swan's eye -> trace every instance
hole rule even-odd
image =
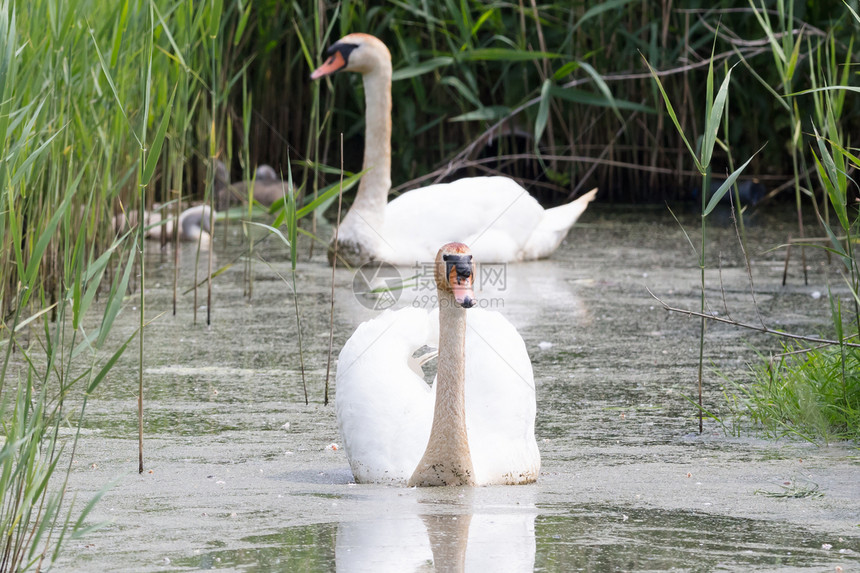
[[[341,64],[339,67],[346,65],[353,50],[359,47],[357,44],[352,44],[341,42],[337,42],[328,48],[326,53],[329,57],[327,64],[335,63],[336,62]]]
[[[326,53],[327,57],[325,63],[311,73],[311,80],[316,80],[334,73],[340,70],[348,68],[348,62],[350,55],[359,45],[338,42],[331,46]]]
[[[327,54],[330,58],[334,56],[334,55],[340,48],[340,44],[336,43],[332,45],[326,50],[326,56]],[[328,60],[331,61],[331,59]]]

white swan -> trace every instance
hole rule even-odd
[[[388,311],[358,327],[339,354],[336,379],[336,417],[346,453],[356,482],[393,483],[416,485],[471,485],[531,483],[539,476],[540,456],[534,434],[536,406],[532,369],[525,345],[515,328],[500,313],[468,308],[474,305],[471,254],[465,244],[449,243],[437,253],[435,269],[439,308],[432,312],[417,308]],[[431,389],[412,356],[421,346],[438,344],[437,378]]]
[[[210,242],[211,228],[210,224],[212,209],[207,205],[198,205],[186,209],[180,213],[178,220],[179,241],[199,241],[204,248],[208,247]],[[173,237],[174,221],[173,217],[162,218],[162,210],[157,210],[152,212],[144,211],[145,238],[151,240],[160,240],[163,232],[165,240],[170,241]],[[123,232],[139,223],[137,211],[131,211],[126,219],[124,212],[114,217],[112,222],[115,232]]]
[[[343,37],[329,48],[327,61],[312,73],[311,78],[317,79],[341,70],[358,72],[363,76],[366,110],[365,142],[363,170],[369,170],[362,178],[353,204],[338,229],[338,254],[355,266],[375,259],[397,265],[411,265],[432,261],[438,245],[451,241],[463,241],[470,245],[477,259],[487,263],[510,262],[547,257],[556,249],[598,191],[592,190],[569,204],[546,210],[520,185],[507,177],[472,177],[412,190],[387,203],[390,188],[391,140],[391,83],[392,69],[389,51],[380,40],[370,35],[357,33]]]

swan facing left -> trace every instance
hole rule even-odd
[[[388,195],[391,190],[392,68],[390,52],[382,41],[368,34],[354,33],[343,37],[328,49],[326,62],[312,73],[311,79],[319,79],[340,71],[350,71],[362,74],[365,98],[365,140],[362,177],[352,205],[340,224],[336,235],[338,255],[354,267],[372,261],[381,261],[400,266],[409,266],[432,260],[439,245],[456,240],[465,241],[483,263],[503,263],[546,258],[556,250],[597,193],[595,188],[572,202],[546,210],[520,184],[507,177],[467,177],[448,183],[434,184],[407,192],[388,203]],[[458,205],[456,212],[452,212],[449,205]]]
[[[338,358],[335,402],[338,425],[354,479],[361,483],[385,483],[423,486],[450,485],[524,484],[536,481],[540,468],[540,457],[534,433],[536,406],[533,372],[525,344],[512,324],[497,312],[474,308],[472,254],[463,243],[447,243],[437,253],[434,269],[439,308],[432,311],[413,307],[387,312],[360,325],[344,346]],[[430,387],[412,354],[425,345],[438,346],[437,378]]]

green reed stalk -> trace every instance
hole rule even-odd
[[[67,60],[72,45],[89,47],[92,34],[65,15],[81,11],[82,3],[71,2],[61,5],[52,22],[45,13],[47,3],[26,3],[16,14],[7,2],[0,2],[0,146],[4,157],[0,172],[0,239],[10,252],[2,264],[19,287],[8,302],[15,311],[4,319],[0,346],[5,354],[0,372],[0,415],[6,439],[0,453],[0,570],[42,569],[46,560],[55,560],[64,539],[85,533],[84,522],[97,497],[81,511],[78,521],[71,520],[74,503],[64,503],[78,434],[73,442],[64,478],[58,465],[63,448],[58,438],[60,425],[72,414],[66,411],[73,391],[85,381],[85,395],[78,414],[79,428],[85,412],[86,396],[95,391],[132,339],[128,340],[99,366],[108,335],[126,292],[131,264],[127,264],[123,280],[104,297],[104,314],[99,327],[89,333],[84,318],[91,309],[113,256],[125,250],[133,263],[134,250],[125,248],[127,234],[98,251],[91,242],[98,239],[100,189],[92,175],[99,172],[100,159],[94,159],[91,134],[73,136],[81,127],[65,119],[79,103],[78,84],[65,82],[63,72],[76,69],[75,59]],[[48,79],[57,89],[57,97],[36,96]],[[69,141],[76,141],[79,148],[68,148]],[[17,389],[10,391],[8,382],[17,383]],[[45,23],[51,21],[49,33],[45,34]]]
[[[702,177],[702,191],[701,240],[699,253],[700,279],[700,312],[702,316],[700,320],[698,379],[699,432],[703,432],[703,412],[702,395],[703,391],[704,349],[706,322],[704,317],[706,307],[705,286],[707,217],[713,210],[722,198],[732,187],[739,176],[751,161],[752,157],[739,168],[731,173],[726,180],[712,196],[708,198],[710,188],[711,170],[710,165],[724,111],[727,109],[728,91],[731,79],[731,68],[729,68],[716,94],[714,92],[713,47],[708,71],[706,89],[706,113],[705,122],[706,128],[701,141],[699,155],[694,151],[683,130],[669,98],[657,73],[645,59],[645,62],[663,97],[666,109]]]
[[[309,403],[305,373],[302,339],[302,331],[298,301],[298,294],[296,281],[297,255],[298,218],[295,189],[293,185],[292,172],[288,162],[288,187],[286,199],[287,207],[287,224],[290,249],[290,254],[292,286],[296,320],[297,335],[299,347],[300,366],[305,404]]]
[[[338,230],[340,225],[342,208],[343,184],[343,134],[340,134],[340,140],[341,174],[338,198],[337,212],[334,224],[335,228],[331,248],[333,248],[331,262],[332,269],[331,282],[330,330],[329,343],[324,392],[324,405],[328,405],[329,401],[329,389],[330,371],[333,352],[334,324],[335,284],[335,272],[337,265],[337,260]]]
[[[293,185],[292,174],[288,164],[288,177],[284,192],[284,196],[281,202],[280,210],[272,226],[251,221],[247,224],[258,226],[267,230],[270,234],[278,237],[290,251],[291,273],[291,288],[293,297],[296,320],[296,333],[299,349],[300,367],[305,404],[309,403],[305,373],[302,338],[302,329],[298,299],[296,275],[298,251],[297,238],[299,231],[299,219],[307,213],[313,213],[314,202],[301,208],[297,208],[296,201],[296,192]],[[279,227],[284,223],[287,227],[286,237]],[[280,277],[286,282],[286,278]]]
[[[802,195],[804,188],[801,184],[801,170],[807,183],[805,188],[807,193],[811,193],[808,175],[806,175],[805,162],[802,152],[802,119],[799,108],[792,95],[792,85],[797,66],[802,37],[794,38],[794,2],[789,1],[787,8],[784,0],[777,0],[776,4],[779,17],[781,42],[777,40],[768,12],[763,3],[759,11],[752,0],[748,0],[757,21],[767,36],[773,56],[774,66],[781,80],[782,94],[779,99],[787,111],[791,122],[790,153],[795,192],[795,204],[799,235],[802,240],[805,236],[802,205]],[[801,243],[801,258],[804,280],[804,284],[808,284],[808,275],[805,252],[805,247]],[[787,277],[783,275],[783,285]]]
[[[152,75],[152,66],[154,45],[153,36],[155,32],[155,17],[153,3],[149,2],[144,13],[148,14],[147,22],[149,32],[143,38],[143,76],[141,80],[143,87],[143,114],[138,137],[130,119],[125,113],[121,98],[109,67],[92,32],[93,45],[98,57],[102,71],[110,87],[114,98],[128,125],[129,131],[137,143],[138,152],[137,177],[138,201],[141,211],[145,203],[147,189],[155,173],[163,145],[176,92],[175,88],[164,110],[157,130],[151,144],[147,146],[148,117],[153,88]],[[145,227],[141,221],[137,228],[136,236],[137,248],[140,255],[139,331],[138,364],[138,415],[139,445],[139,472],[143,472],[143,382],[145,343],[143,328],[145,321],[145,256],[144,233]]]
[[[144,233],[145,225],[141,223],[137,228],[137,238],[140,266],[139,308],[138,383],[138,431],[139,461],[138,472],[142,474],[144,470],[143,416],[144,406],[143,396],[144,376],[145,335],[143,328],[145,321],[145,280],[146,276],[145,263],[145,237]],[[146,185],[143,177],[147,156],[145,145],[141,144],[139,151],[139,158],[137,176],[138,188],[140,195],[140,209],[138,213],[142,213],[146,202]],[[149,110],[151,83],[152,42],[147,40],[147,48],[144,53],[145,57],[144,68],[146,72],[144,83],[146,91],[144,109]],[[146,142],[147,124],[145,118],[142,124],[141,142]],[[152,20],[152,8],[150,3],[150,17]]]
[[[312,82],[311,89],[311,105],[309,127],[305,147],[305,158],[313,158],[313,164],[318,165],[324,162],[320,157],[320,137],[323,133],[320,118],[320,82]],[[314,67],[314,60],[308,47],[309,42],[314,46],[316,54],[324,54],[324,44],[327,40],[329,34],[323,33],[319,5],[315,3],[313,10],[313,32],[310,38],[306,38],[295,19],[293,22],[304,58],[310,68]],[[304,160],[302,170],[302,181],[299,188],[300,198],[307,194],[309,179],[313,179],[312,187],[315,201],[319,193],[319,179],[315,173],[311,174],[311,162]],[[316,219],[312,218],[311,233],[316,236]],[[311,241],[309,249],[309,258],[313,255],[313,241]]]

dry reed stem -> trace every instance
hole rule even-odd
[[[646,286],[648,292],[664,309],[668,311],[718,322],[766,334],[774,335],[785,338],[825,345],[840,345],[853,348],[860,348],[860,343],[848,343],[830,339],[794,334],[772,329],[766,326],[759,326],[730,319],[720,317],[692,310],[673,307],[658,297]]]

